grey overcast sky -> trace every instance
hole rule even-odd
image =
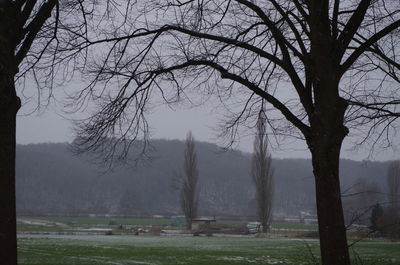
[[[166,139],[185,139],[187,131],[191,130],[197,140],[219,144],[221,145],[222,141],[218,136],[217,126],[220,118],[213,109],[206,106],[189,109],[185,108],[177,108],[173,110],[164,106],[161,106],[154,109],[148,118],[151,129],[151,137],[155,139],[163,138]],[[17,121],[17,143],[22,144],[55,142],[70,142],[74,139],[73,122],[60,115],[61,111],[54,105],[51,105],[40,113],[27,114],[32,106],[25,106],[20,110]],[[400,158],[400,151],[395,145],[386,149],[376,150],[372,157],[367,146],[358,150],[352,150],[351,139],[346,139],[342,152],[342,158],[347,158],[357,160],[391,160]],[[271,150],[273,157],[280,158],[310,158],[309,152],[302,141],[292,140],[288,139],[279,146]],[[240,140],[234,147],[242,151],[251,152],[253,138],[250,132],[248,135],[241,135]],[[66,116],[71,120],[74,116]]]
[[[166,139],[177,139],[184,140],[187,132],[191,130],[195,138],[200,141],[204,141],[219,144],[223,144],[222,140],[217,137],[218,133],[216,129],[219,123],[219,117],[214,109],[205,106],[191,109],[183,108],[179,108],[172,110],[166,107],[160,107],[155,109],[152,114],[147,117],[151,128],[151,137],[155,139],[163,138]],[[72,122],[61,115],[62,111],[52,104],[46,109],[39,113],[35,113],[28,115],[24,114],[30,113],[33,106],[28,104],[20,110],[17,121],[17,143],[22,144],[53,142],[71,142],[74,137],[73,126]],[[357,160],[387,160],[400,159],[400,141],[398,135],[392,146],[385,149],[375,149],[371,157],[370,148],[367,146],[354,150],[351,138],[346,138],[342,150],[341,158],[347,158]],[[283,158],[309,158],[310,154],[304,142],[299,140],[288,139],[280,143],[280,146],[270,150],[274,157]],[[240,135],[240,140],[234,148],[247,152],[252,152],[253,143],[253,137],[251,132]],[[36,89],[26,89],[27,93],[35,93]],[[36,97],[34,95],[27,95],[28,99]],[[75,117],[83,117],[83,115],[76,115]],[[73,119],[73,116],[67,116],[67,118]],[[27,98],[21,100],[25,102]]]

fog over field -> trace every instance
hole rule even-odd
[[[77,156],[72,153],[67,143],[18,145],[17,150],[17,210],[20,215],[56,214],[67,215],[112,214],[124,216],[181,215],[179,183],[176,176],[182,173],[183,165],[184,142],[176,140],[155,140],[151,142],[152,148],[149,152],[150,160],[140,162],[136,165],[130,164],[115,164],[112,169],[108,170],[85,155]],[[250,176],[251,154],[238,151],[224,151],[216,145],[203,142],[196,142],[199,174],[199,215],[205,215],[255,219],[254,185]],[[301,211],[315,216],[314,180],[312,176],[311,161],[306,159],[273,159],[273,165],[275,172],[275,185],[273,205],[274,218],[299,217]],[[386,179],[388,162],[360,162],[349,160],[341,160],[342,189],[345,195],[356,193],[368,188],[369,183],[376,188],[377,194],[371,194],[369,204],[387,201],[385,194],[387,188]],[[349,218],[356,212],[366,207],[365,197],[361,195],[344,198],[346,212]]]

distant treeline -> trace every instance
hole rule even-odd
[[[17,145],[17,211],[19,215],[59,214],[64,215],[111,214],[129,216],[146,216],[155,214],[170,215],[181,215],[179,197],[179,175],[182,171],[184,142],[176,140],[154,140],[149,154],[152,159],[135,165],[116,165],[111,171],[107,171],[87,155],[79,156],[73,155],[66,143],[52,144]],[[196,147],[198,162],[200,188],[199,201],[199,211],[201,215],[240,217],[253,217],[255,213],[254,188],[250,175],[251,155],[237,151],[222,151],[218,146],[209,143],[197,142]],[[314,182],[312,172],[311,161],[306,159],[273,159],[275,171],[274,218],[287,216],[298,217],[301,212],[315,213]],[[348,160],[341,160],[341,169],[342,189],[346,196],[344,200],[346,216],[348,220],[370,204],[387,201],[385,197],[386,189],[386,174],[388,162],[359,162]]]

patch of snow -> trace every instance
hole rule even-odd
[[[112,229],[110,228],[76,228],[73,230],[86,231],[112,231]]]
[[[273,265],[278,264],[282,264],[285,262],[282,260],[271,258],[268,255],[267,257],[255,258],[252,259],[247,257],[236,256],[232,256],[230,257],[222,257],[218,258],[218,260],[231,261],[244,261],[250,263],[259,263],[260,261],[269,264]]]

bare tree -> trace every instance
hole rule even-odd
[[[139,1],[124,27],[103,30],[111,52],[95,57],[90,70],[94,81],[86,95],[93,95],[96,83],[107,84],[96,94],[107,95],[99,100],[100,111],[82,125],[81,137],[95,144],[118,133],[118,139],[129,142],[148,132],[145,116],[146,110],[158,94],[168,105],[186,98],[196,91],[203,95],[216,95],[232,114],[232,119],[226,121],[225,132],[234,141],[241,124],[248,125],[254,122],[262,102],[267,102],[269,128],[277,135],[289,135],[303,139],[310,150],[314,170],[322,265],[350,264],[342,206],[339,176],[339,160],[342,143],[350,131],[362,143],[368,139],[373,143],[390,144],[393,129],[399,116],[399,49],[400,5],[399,1],[371,0],[308,0],[304,1],[294,0],[251,1],[247,0],[173,1]]]
[[[390,163],[388,169],[387,176],[387,180],[389,195],[389,199],[391,203],[393,208],[397,211],[399,210],[400,198],[400,161],[398,160]]]
[[[186,226],[187,230],[192,230],[192,220],[197,216],[198,202],[198,190],[197,186],[198,182],[197,157],[195,149],[195,144],[194,139],[191,132],[188,132],[186,140],[186,145],[184,153],[184,176],[181,193],[181,207],[186,219]]]
[[[48,105],[53,97],[53,89],[72,79],[76,70],[81,70],[86,66],[89,46],[98,44],[88,42],[88,36],[95,38],[101,35],[90,30],[107,21],[111,23],[116,14],[124,16],[124,4],[118,5],[113,1],[105,1],[101,2],[94,0],[72,0],[68,1],[50,0],[0,0],[0,161],[0,200],[1,204],[0,233],[0,260],[5,264],[17,264],[15,193],[15,174],[16,116],[21,106],[21,100],[19,96],[24,95],[25,89],[33,90],[37,89],[37,108]],[[130,6],[133,1],[125,1],[126,5]],[[35,95],[34,90],[26,94]],[[114,25],[118,24],[114,19]]]
[[[257,213],[258,219],[262,226],[262,232],[264,233],[268,232],[269,225],[272,219],[272,211],[273,189],[274,184],[273,179],[274,171],[272,167],[272,161],[271,156],[268,152],[268,139],[266,133],[266,120],[265,111],[261,110],[259,116],[257,123],[257,132],[254,141],[254,146],[251,175],[255,186],[255,197],[257,205]]]
[[[71,12],[75,7],[66,7],[54,0],[43,1],[5,0],[0,0],[0,130],[0,185],[1,189],[0,196],[1,207],[0,230],[0,258],[4,264],[17,264],[16,227],[15,194],[15,153],[16,115],[21,106],[21,101],[17,94],[16,81],[20,79],[23,84],[23,78],[27,77],[28,73],[33,73],[33,77],[30,82],[44,83],[48,81],[50,82],[55,71],[52,67],[59,61],[57,57],[46,52],[53,48],[57,50],[54,46],[59,46],[60,49],[65,48],[64,44],[58,43],[62,39],[67,40],[67,35],[57,35],[62,27],[69,23],[60,21],[65,18],[66,12]],[[43,69],[42,61],[46,61],[49,67],[41,77],[38,72]]]
[[[9,1],[1,0],[0,3],[0,115],[0,185],[1,189],[0,196],[1,207],[0,230],[0,239],[1,251],[0,258],[4,264],[17,264],[16,225],[15,192],[15,151],[16,115],[21,105],[21,101],[17,95],[15,84],[16,75],[18,74],[21,61],[26,57],[33,40],[46,21],[57,1],[49,1],[46,5],[42,5],[39,10],[33,10],[33,0],[28,4],[23,1]],[[30,19],[32,12],[35,19]]]

